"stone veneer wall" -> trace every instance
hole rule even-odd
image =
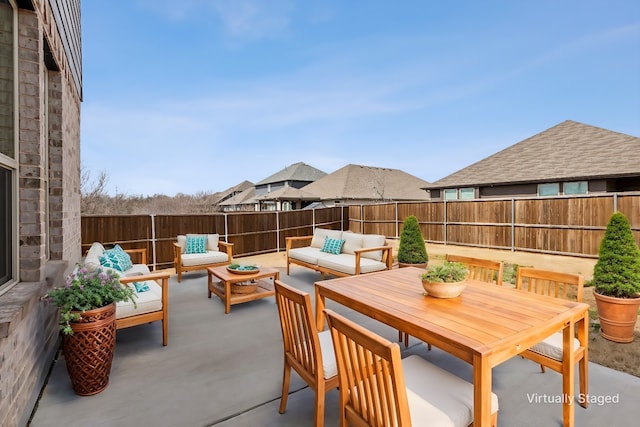
[[[0,298],[0,426],[23,426],[27,424],[59,346],[59,334],[57,324],[57,310],[41,301],[41,296],[54,285],[60,286],[68,272],[81,257],[80,210],[80,98],[65,59],[64,49],[55,25],[48,0],[33,0],[34,10],[20,9],[18,22],[19,158],[19,215],[18,222],[20,245],[20,282]],[[55,63],[53,71],[45,57],[45,38]]]

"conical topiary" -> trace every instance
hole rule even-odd
[[[599,258],[595,265],[592,283],[597,293],[608,296],[622,298],[634,298],[639,296],[640,290],[640,250],[635,240],[628,220],[625,215],[620,212],[615,212],[610,219],[599,249]]]
[[[398,262],[405,264],[419,264],[426,263],[428,259],[425,242],[420,230],[418,220],[416,216],[412,215],[405,218],[400,238],[398,254]]]

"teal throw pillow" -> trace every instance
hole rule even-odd
[[[137,293],[145,292],[151,290],[146,282],[133,282],[133,284]]]
[[[321,250],[323,252],[337,255],[341,253],[341,249],[345,242],[345,240],[341,239],[333,239],[327,237]]]
[[[113,249],[105,250],[103,254],[100,258],[100,262],[102,266],[113,268],[119,271],[123,272],[128,270],[132,267],[132,263],[129,254],[124,251],[118,244]]]
[[[186,236],[186,245],[185,254],[206,254],[206,246],[207,238],[206,234],[201,236]]]

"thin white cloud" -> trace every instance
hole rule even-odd
[[[267,1],[255,0],[212,0],[211,5],[222,21],[226,33],[234,39],[249,40],[255,40],[265,38],[275,38],[283,36],[288,30],[293,9],[293,3],[289,0],[271,0]]]

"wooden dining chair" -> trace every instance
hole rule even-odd
[[[279,411],[282,415],[286,409],[291,373],[292,367],[315,393],[315,426],[320,427],[324,426],[325,393],[338,386],[337,369],[331,336],[329,330],[318,333],[314,319],[309,295],[276,279],[274,283],[278,310],[282,333],[284,350],[284,365],[281,401]]]
[[[464,263],[469,268],[469,278],[472,279],[484,282],[493,283],[502,287],[503,279],[503,271],[504,267],[503,262],[478,258],[447,254],[445,259],[450,262],[457,262]]]
[[[584,279],[583,275],[558,272],[533,268],[519,267],[517,271],[516,284],[516,289],[523,290],[549,296],[582,302],[583,297]],[[562,331],[558,331],[544,340],[521,353],[522,356],[540,364],[543,373],[547,367],[562,374],[563,337]],[[579,362],[580,392],[582,396],[586,396],[588,391],[588,348],[582,346],[577,338],[574,338],[574,353],[575,361]],[[580,404],[586,408],[588,404],[587,399],[580,399]],[[588,340],[585,335],[584,340]]]
[[[332,336],[338,368],[340,399],[340,426],[388,426],[405,427],[425,425],[434,426],[470,426],[473,422],[474,389],[472,384],[436,366],[416,355],[410,356],[402,360],[399,346],[326,308],[325,313]],[[492,426],[497,426],[498,398],[493,392],[491,397],[492,415]]]

